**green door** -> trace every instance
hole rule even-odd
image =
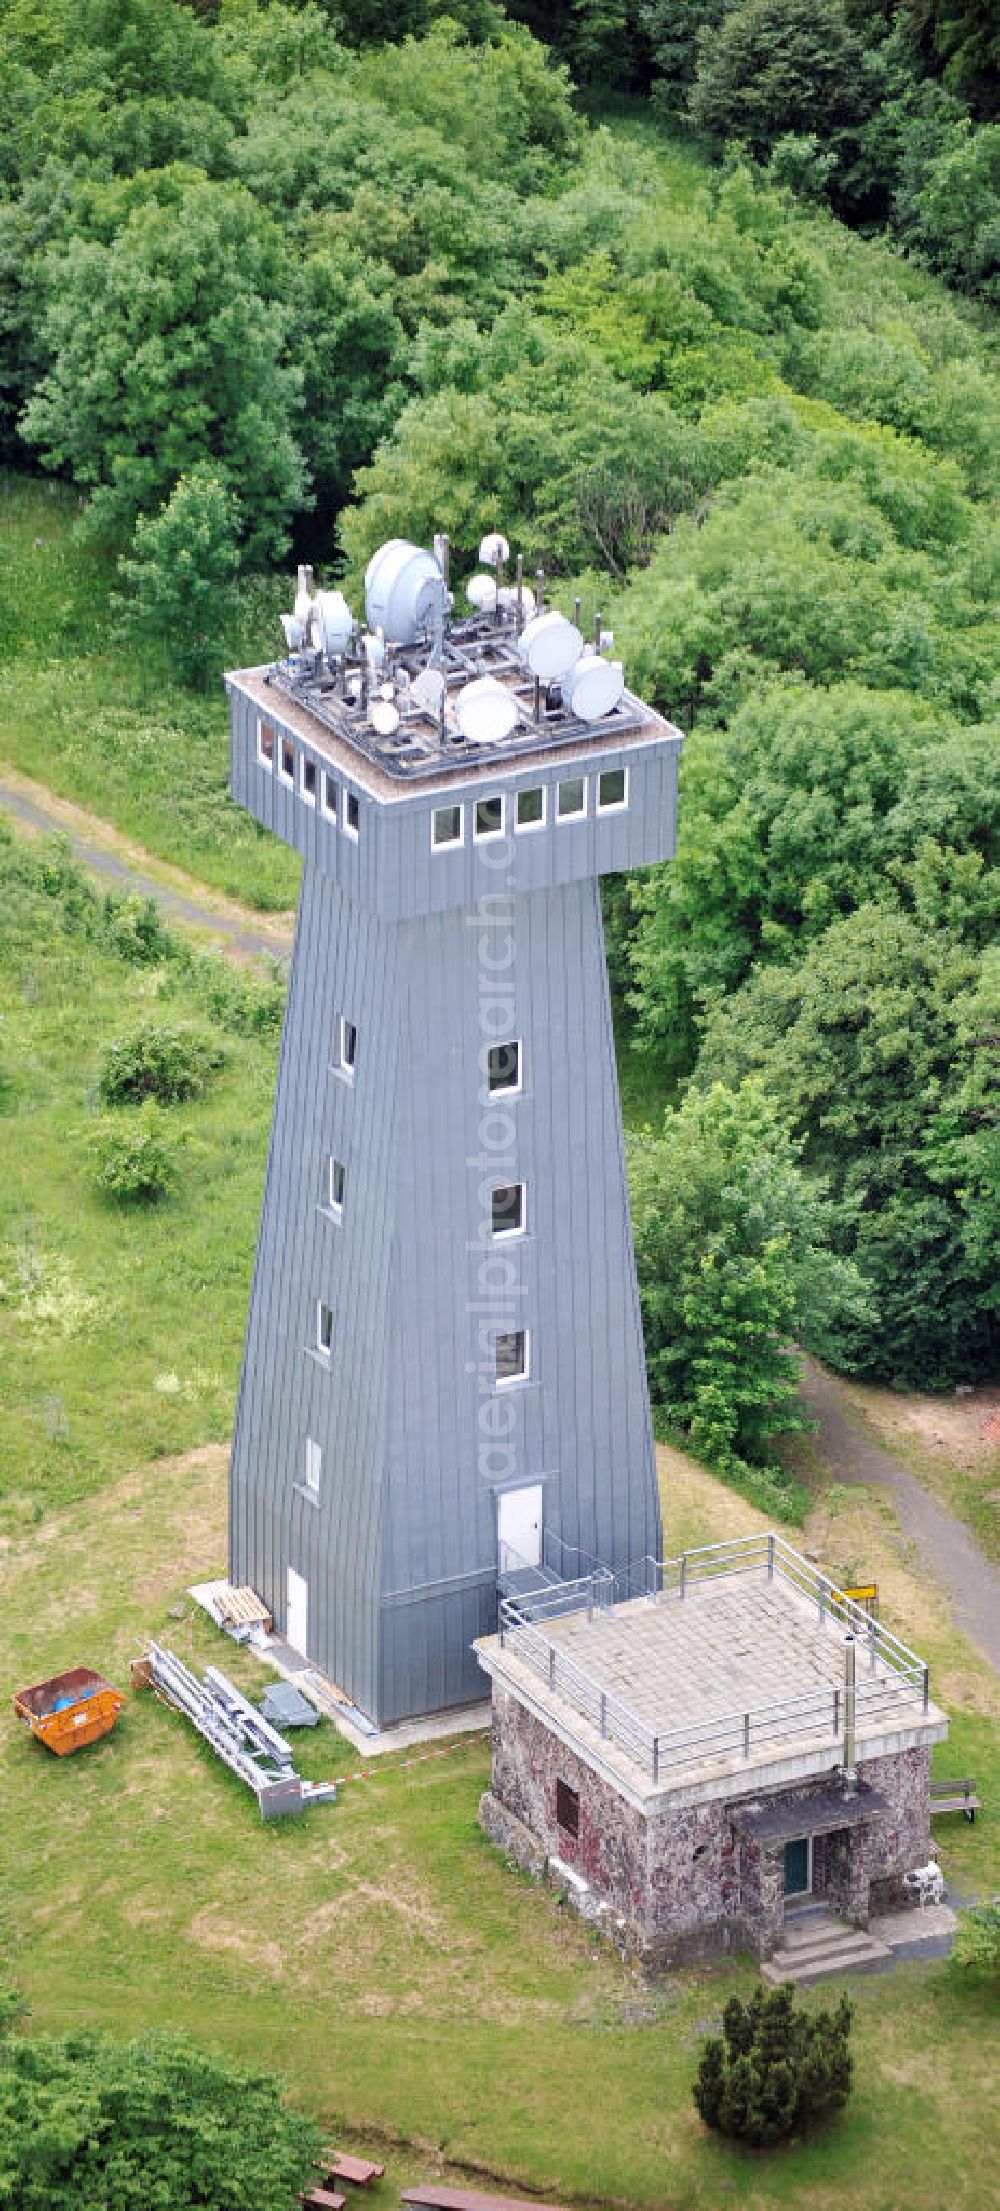
[[[784,1850],[784,1892],[786,1896],[794,1896],[806,1893],[810,1890],[810,1854],[808,1838],[798,1838],[787,1843]]]

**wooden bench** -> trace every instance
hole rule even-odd
[[[931,1801],[931,1814],[950,1812],[962,1812],[974,1824],[976,1811],[981,1808],[974,1781],[970,1778],[958,1779],[932,1780],[930,1785]]]
[[[326,2147],[321,2154],[321,2163],[331,2179],[344,2180],[356,2186],[365,2187],[375,2180],[384,2177],[385,2168],[383,2164],[338,2151],[331,2147]]]
[[[406,2205],[428,2207],[428,2211],[562,2211],[560,2206],[541,2203],[536,2199],[523,2199],[451,2188],[435,2184],[415,2187],[402,2192],[402,2203]]]
[[[345,2211],[347,2200],[343,2194],[323,2187],[316,2187],[300,2195],[300,2201],[306,2211]]]

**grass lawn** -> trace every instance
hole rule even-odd
[[[0,760],[95,813],[154,852],[242,902],[271,911],[294,905],[300,872],[297,857],[233,805],[228,795],[229,751],[226,701],[221,688],[202,698],[171,684],[162,665],[147,669],[113,640],[110,598],[115,586],[114,565],[100,547],[78,541],[79,500],[61,483],[0,473],[0,512],[5,558],[0,584]],[[240,632],[227,641],[227,664],[263,659],[280,640],[276,612],[288,588],[281,578],[246,586]]]

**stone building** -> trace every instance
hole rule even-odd
[[[609,1576],[520,1592],[502,1604],[499,1635],[477,1643],[478,1660],[493,1682],[493,1771],[480,1816],[491,1837],[531,1871],[550,1866],[582,1906],[633,1952],[663,1963],[742,1947],[768,1958],[780,1942],[788,1909],[815,1897],[856,1929],[901,1897],[902,1877],[930,1856],[929,1771],[931,1745],[947,1733],[947,1722],[930,1701],[926,1665],[775,1535],[724,1544],[650,1570],[648,1594],[618,1597]]]

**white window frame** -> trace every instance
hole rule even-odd
[[[495,1098],[519,1096],[523,1090],[523,1040],[518,1037],[503,1040],[487,1048],[488,1051],[501,1051],[515,1046],[517,1054],[517,1078],[515,1083],[493,1086],[490,1080],[488,1056],[487,1061],[485,1088],[488,1102]]]
[[[527,1219],[527,1184],[523,1181],[504,1184],[499,1183],[491,1186],[491,1204],[490,1225],[491,1241],[515,1240],[526,1235]],[[520,1219],[516,1227],[498,1228],[493,1225],[493,1199],[497,1190],[515,1188],[520,1191]]]
[[[504,791],[491,791],[472,801],[473,811],[473,840],[477,843],[492,841],[504,837],[506,833],[507,795]],[[499,802],[500,812],[499,826],[494,829],[480,830],[478,823],[478,809],[480,804]]]
[[[317,791],[319,779],[319,768],[313,757],[304,751],[299,754],[299,788],[302,799],[306,805],[315,808],[317,803]],[[314,786],[311,793],[307,787],[306,780],[307,765],[312,767],[314,778]]]
[[[322,1474],[323,1449],[312,1437],[307,1435],[304,1444],[302,1487],[310,1497],[318,1498]]]
[[[322,776],[321,810],[326,817],[334,821],[338,820],[339,808],[338,800],[339,788],[336,779],[329,769],[323,769]]]
[[[600,814],[627,810],[629,801],[629,766],[623,763],[617,768],[598,772],[596,779],[596,810]],[[621,773],[624,778],[624,794],[622,800],[603,801],[601,797],[601,784],[604,774]]]
[[[333,1310],[323,1299],[316,1299],[316,1335],[314,1348],[324,1361],[329,1362],[332,1354],[334,1317]],[[329,1320],[329,1328],[330,1342],[325,1341],[324,1320]]]
[[[345,1081],[353,1083],[355,1078],[358,1033],[356,1024],[345,1014],[341,1013],[336,1016],[334,1044],[335,1044],[334,1071]],[[349,1027],[354,1033],[354,1058],[348,1060],[345,1049],[346,1039],[345,1032]]]
[[[278,741],[278,735],[274,723],[269,721],[264,717],[258,717],[256,726],[257,740],[257,762],[267,772],[273,774],[275,767],[275,757]],[[263,742],[263,734],[265,727],[270,731],[272,749],[270,757],[266,753]]]
[[[555,786],[555,812],[557,825],[579,822],[587,818],[589,797],[589,777],[585,774],[568,776],[560,779]],[[582,807],[570,813],[561,813],[559,803],[559,791],[570,783],[578,783],[582,784],[583,800]]]
[[[548,824],[548,808],[549,786],[544,784],[524,787],[515,794],[514,817],[515,833],[519,835],[536,833],[545,829]],[[522,823],[519,818],[518,809],[520,797],[530,791],[540,790],[542,802],[542,810],[540,818],[536,821]]]
[[[458,803],[451,805],[440,806],[431,810],[431,848],[433,853],[438,854],[460,849],[465,843],[465,808],[463,804]],[[451,813],[457,812],[459,820],[458,836],[436,841],[434,830],[436,821],[439,815],[446,812]]]
[[[360,834],[360,802],[357,795],[345,786],[342,824],[344,835],[358,843]],[[352,808],[356,817],[354,823],[350,819]]]
[[[294,787],[295,781],[295,747],[293,741],[284,733],[277,731],[278,748],[277,771],[280,780],[290,787]],[[290,770],[285,767],[285,753],[286,745],[290,751],[292,763]]]
[[[502,1377],[494,1374],[494,1389],[500,1391],[521,1387],[531,1380],[531,1331],[527,1328],[508,1330],[497,1330],[494,1339],[494,1363],[496,1359],[497,1339],[503,1335],[520,1335],[523,1340],[523,1367],[518,1373]]]
[[[344,1199],[343,1193],[346,1187],[346,1167],[335,1155],[329,1154],[327,1164],[326,1193],[326,1210],[338,1220],[343,1217]],[[341,1177],[342,1194],[339,1200],[335,1197],[335,1177],[338,1171]]]

